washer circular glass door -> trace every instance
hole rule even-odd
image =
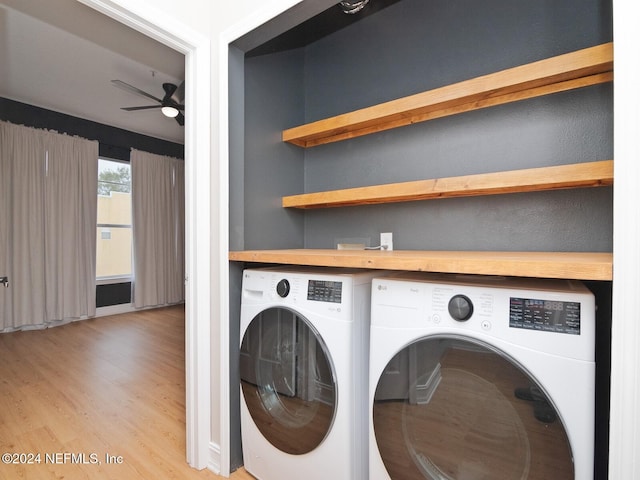
[[[373,406],[373,420],[376,442],[385,467],[393,480],[416,479],[450,480],[469,479],[513,480],[528,479],[574,479],[574,471],[571,448],[561,419],[550,400],[538,383],[510,358],[489,345],[468,338],[448,336],[431,336],[412,343],[400,351],[388,364],[378,381]]]
[[[263,311],[252,320],[243,337],[240,352],[240,372],[242,391],[249,413],[260,432],[270,443],[283,452],[299,455],[307,453],[318,447],[329,433],[336,413],[337,389],[335,370],[324,342],[316,330],[307,319],[290,310],[282,308],[270,308]]]

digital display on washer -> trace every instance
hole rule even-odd
[[[342,282],[338,281],[316,280],[309,280],[308,284],[307,299],[311,301],[319,301],[335,303],[341,303],[342,291]]]
[[[514,328],[578,335],[580,334],[580,302],[551,301],[546,300],[510,297],[510,312],[509,327]]]

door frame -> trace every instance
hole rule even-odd
[[[211,116],[210,87],[210,39],[203,36],[156,8],[142,2],[128,0],[76,0],[131,28],[152,38],[185,55],[185,101],[188,106],[185,112],[185,218],[186,296],[185,319],[186,417],[186,460],[193,467],[200,470],[211,465],[210,452],[211,430],[211,376],[210,303],[211,279],[210,252],[210,160],[211,156],[210,137],[210,128],[196,128],[197,125],[210,125]]]

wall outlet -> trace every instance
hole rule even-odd
[[[384,251],[392,251],[393,249],[393,233],[391,232],[380,233],[380,240],[381,250]]]

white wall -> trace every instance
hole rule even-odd
[[[610,453],[609,479],[640,479],[640,314],[637,297],[640,290],[640,182],[640,144],[637,139],[640,128],[640,95],[637,88],[637,77],[640,70],[637,59],[640,48],[640,10],[635,2],[623,0],[614,0],[614,55],[615,69],[614,92],[614,178],[614,269],[611,386]]]

